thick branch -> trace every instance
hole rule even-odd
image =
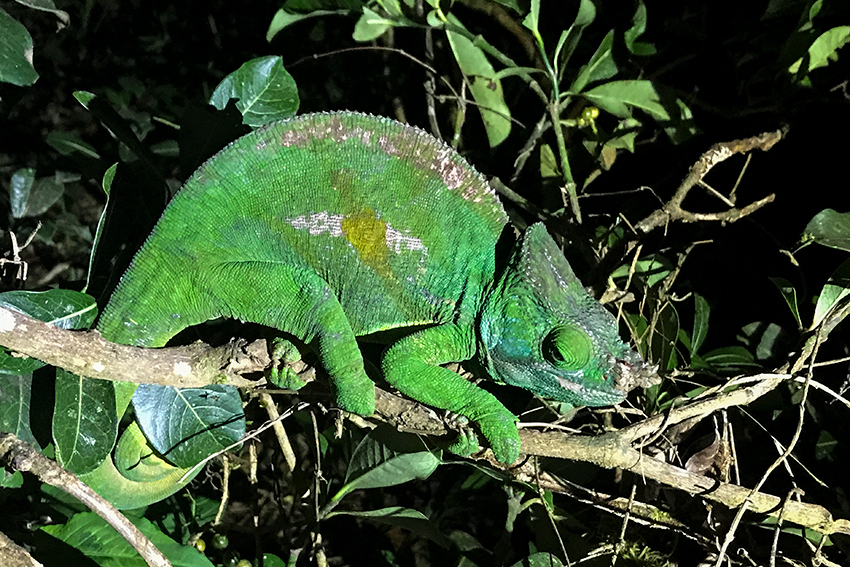
[[[240,387],[256,386],[255,382],[243,378],[240,374],[261,371],[271,363],[264,340],[249,344],[239,341],[216,348],[200,343],[175,348],[149,349],[115,344],[107,341],[96,331],[70,331],[58,328],[7,308],[0,308],[0,345],[13,351],[70,371],[81,376],[108,380],[190,387],[224,383]]]

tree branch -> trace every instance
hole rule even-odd
[[[257,382],[243,378],[240,374],[261,371],[271,363],[264,339],[249,344],[239,339],[221,347],[211,347],[202,343],[196,343],[183,347],[152,349],[115,344],[107,341],[96,331],[71,331],[58,328],[13,310],[0,307],[0,346],[85,377],[128,382],[168,385],[179,387],[196,387],[211,384],[228,384],[240,387],[255,387]]]
[[[635,225],[635,230],[640,234],[645,234],[656,228],[664,226],[672,221],[690,222],[707,221],[734,222],[754,212],[774,200],[776,196],[772,194],[742,208],[731,207],[725,211],[713,213],[693,213],[682,208],[683,201],[694,186],[703,184],[703,179],[714,166],[738,153],[746,153],[757,149],[767,151],[783,138],[783,131],[774,131],[743,139],[713,145],[692,167],[672,198],[661,208],[655,211]],[[734,203],[734,201],[723,198],[726,203]]]
[[[0,308],[0,345],[87,377],[188,387],[217,383],[226,383],[243,387],[255,387],[258,383],[241,377],[238,372],[257,372],[269,364],[264,341],[257,341],[248,345],[238,341],[224,347],[213,348],[199,343],[186,347],[147,349],[109,343],[96,332],[63,330],[8,309]],[[632,471],[644,478],[719,502],[731,508],[739,506],[750,493],[749,489],[699,475],[642,454],[631,446],[633,442],[666,427],[696,416],[706,416],[719,409],[748,404],[792,377],[783,373],[756,376],[754,385],[729,391],[719,391],[689,402],[666,415],[657,415],[618,431],[596,436],[585,436],[520,429],[523,452],[529,455],[559,458],[592,463],[604,468],[619,468]],[[444,422],[420,404],[376,388],[376,415],[401,430],[433,435],[450,433]],[[783,510],[783,519],[826,533],[850,533],[850,521],[834,520],[825,508],[812,504],[789,502],[783,509],[781,499],[770,494],[756,493],[751,498],[750,508],[753,512],[776,515]],[[511,469],[516,476],[523,474],[522,469]]]
[[[40,481],[60,489],[74,497],[96,513],[108,523],[138,552],[151,567],[171,567],[171,563],[167,559],[141,531],[107,501],[75,476],[55,462],[42,455],[36,450],[10,433],[0,432],[0,462],[11,469],[34,474]]]

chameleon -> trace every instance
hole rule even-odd
[[[367,417],[375,411],[374,382],[367,376],[357,340],[392,331],[393,339],[384,352],[380,367],[386,382],[411,399],[461,416],[476,426],[499,462],[511,464],[521,451],[516,418],[495,396],[442,365],[475,359],[485,378],[526,389],[545,398],[590,406],[619,404],[649,366],[619,337],[616,319],[586,291],[543,224],[532,224],[517,237],[493,188],[459,153],[425,131],[388,119],[351,111],[307,114],[266,125],[234,141],[202,165],[176,194],[118,284],[96,327],[110,342],[160,348],[184,328],[217,318],[235,318],[280,330],[316,347],[340,409]],[[106,485],[121,480],[108,461],[97,474]],[[479,448],[476,435],[458,441],[458,452],[468,454]],[[173,476],[168,478],[161,493],[176,490]],[[124,408],[132,390],[124,390]],[[137,429],[130,439],[144,439]]]

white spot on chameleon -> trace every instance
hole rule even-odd
[[[105,370],[105,365],[101,362],[97,361],[99,362],[95,362],[92,364],[92,368],[94,371],[99,373]]]
[[[185,377],[190,375],[192,369],[190,364],[184,361],[174,363],[173,372],[176,376]]]
[[[387,224],[385,240],[387,248],[393,251],[397,254],[401,253],[402,247],[407,250],[427,250],[425,246],[420,239],[403,233]]]
[[[0,332],[4,333],[13,331],[16,325],[15,322],[15,316],[9,311],[5,309],[0,310]]]
[[[323,211],[307,215],[303,215],[290,219],[284,219],[294,228],[300,230],[307,230],[311,236],[316,236],[326,233],[338,237],[343,235],[342,224],[345,215],[331,214],[327,211]]]

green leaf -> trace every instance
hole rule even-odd
[[[238,390],[232,386],[214,385],[201,388],[182,388],[144,384],[137,388],[133,397],[133,405],[139,425],[152,446],[162,455],[178,467],[185,468],[192,467],[208,456],[240,441],[245,431],[245,418]]]
[[[645,112],[658,121],[670,121],[671,117],[666,108],[661,102],[661,98],[652,82],[645,80],[625,80],[608,82],[581,94],[591,103],[603,110],[622,118],[631,117],[632,108],[636,108]]]
[[[694,292],[695,308],[694,321],[691,345],[689,350],[691,355],[696,354],[704,341],[708,331],[710,308],[708,303],[703,296]]]
[[[52,423],[53,438],[58,462],[70,471],[78,475],[86,474],[96,469],[109,454],[116,441],[118,421],[115,394],[112,383],[108,381],[83,378],[61,369],[57,369],[55,396],[55,406]]]
[[[757,321],[743,326],[737,337],[747,348],[750,352],[755,353],[755,360],[764,363],[772,360],[776,361],[785,359],[793,346],[794,340],[784,328],[772,322]]]
[[[77,513],[65,524],[61,524],[41,527],[42,531],[72,547],[86,556],[101,567],[146,567],[147,565],[134,549],[108,524],[93,512]],[[145,518],[130,518],[140,530],[170,561],[176,567],[214,567],[209,559],[192,546],[181,545],[162,533],[155,525]]]
[[[812,324],[809,329],[815,329],[826,318],[836,305],[850,293],[850,260],[847,260],[831,275],[820,294],[817,301]]]
[[[850,26],[838,26],[827,31],[817,37],[808,49],[808,64],[807,71],[809,72],[817,68],[826,66],[830,61],[834,61],[838,59],[837,50],[842,47],[850,41]],[[789,73],[793,74],[797,74],[805,58],[799,58],[788,69]]]
[[[662,311],[658,315],[654,331],[651,336],[650,351],[652,360],[657,361],[662,370],[670,370],[676,367],[677,359],[675,347],[680,329],[678,314],[673,305],[668,303],[663,307]]]
[[[19,86],[28,86],[34,84],[39,76],[32,64],[33,52],[33,44],[32,39],[25,27],[14,19],[4,10],[0,7],[0,81],[9,83]]]
[[[560,177],[559,167],[553,151],[548,144],[544,143],[540,145],[540,171],[541,177],[545,178]]]
[[[61,155],[68,155],[77,152],[89,157],[100,159],[100,156],[94,148],[94,147],[73,135],[53,130],[48,135],[46,141],[52,147],[58,151]]]
[[[292,117],[297,111],[300,103],[295,81],[283,66],[282,59],[278,56],[266,56],[251,60],[245,63],[236,71],[227,76],[216,88],[212,94],[209,103],[220,110],[224,109],[230,99],[237,99],[236,105],[243,116],[243,123],[254,128],[264,125],[276,120]]]
[[[33,358],[14,356],[3,349],[0,349],[0,374],[19,375],[25,375],[33,373],[36,370],[45,366],[45,363]]]
[[[516,13],[520,13],[522,10],[517,0],[492,0],[496,3],[511,9]]]
[[[24,209],[21,213],[18,208],[20,203],[15,204],[16,212],[20,212],[20,218],[25,217],[35,217],[39,216],[48,210],[63,195],[65,188],[65,178],[59,171],[52,177],[48,177],[36,179],[32,184],[26,198]],[[17,198],[23,195],[16,195]]]
[[[575,19],[569,28],[563,31],[560,36],[553,57],[554,64],[561,67],[562,69],[566,66],[579,43],[583,30],[595,20],[596,12],[596,8],[592,0],[580,0],[578,11]],[[562,57],[561,53],[566,48],[566,52]]]
[[[634,274],[638,276],[645,281],[647,286],[652,287],[666,278],[669,274],[673,267],[671,263],[667,259],[662,256],[655,256],[653,255],[646,259],[637,261],[634,266]],[[623,278],[627,277],[631,268],[631,264],[622,265],[612,272],[611,278]]]
[[[613,59],[613,50],[614,30],[610,30],[605,36],[587,64],[581,67],[578,72],[574,81],[570,87],[570,91],[576,93],[580,92],[587,84],[597,81],[609,79],[617,74],[618,69]]]
[[[116,163],[105,170],[102,185],[106,198],[93,239],[89,260],[88,268],[84,290],[87,290],[91,282],[92,273],[96,254],[98,250],[106,219],[106,215],[109,208],[109,201],[112,183],[114,180],[118,164]]]
[[[547,552],[537,552],[512,565],[512,567],[563,567],[563,564],[557,556]]]
[[[804,242],[813,241],[821,245],[846,251],[850,251],[850,213],[839,213],[832,209],[825,209],[813,217],[804,230],[801,240]]]
[[[275,13],[266,33],[266,41],[270,42],[284,28],[303,19],[319,16],[339,14],[346,14],[353,11],[360,12],[364,4],[359,0],[289,0]]]
[[[34,446],[40,447],[32,433],[30,425],[30,416],[32,381],[31,374],[12,375],[8,374],[0,374],[0,431],[13,433],[21,440]]]
[[[636,41],[645,32],[647,19],[646,7],[643,0],[639,0],[637,8],[632,20],[632,27],[624,32],[624,42],[628,50],[635,55],[644,56],[652,55],[656,53],[656,49],[653,44]]]
[[[18,170],[12,175],[10,185],[10,200],[12,216],[15,218],[23,218],[31,190],[35,180],[35,170],[32,168],[23,168]]]
[[[393,26],[393,21],[386,18],[364,6],[362,14],[355,25],[352,37],[356,42],[366,42],[374,40],[384,34],[387,30]]]
[[[769,278],[781,293],[789,308],[793,317],[797,323],[799,329],[803,329],[802,320],[799,311],[796,290],[793,285],[787,279],[775,277],[776,278]]]
[[[815,445],[814,455],[817,460],[827,460],[832,463],[835,459],[835,451],[838,446],[838,442],[827,430],[821,430]]]
[[[470,83],[470,90],[476,102],[484,124],[490,146],[495,147],[507,138],[511,130],[510,111],[504,99],[501,83],[483,51],[464,36],[458,33],[446,30],[447,36],[456,60],[462,72]],[[450,13],[447,17],[451,23],[459,28],[463,28],[462,24]]]
[[[318,11],[311,13],[304,14],[290,13],[284,8],[280,8],[273,17],[265,36],[267,42],[271,42],[276,35],[287,26],[302,20],[313,17],[336,12],[324,12]]]
[[[401,528],[423,537],[428,538],[444,548],[449,548],[451,541],[439,531],[438,527],[422,513],[416,510],[395,506],[375,510],[361,511],[337,511],[329,513],[327,517],[343,515],[347,516],[371,519],[392,526]]]
[[[86,294],[70,290],[53,289],[40,292],[18,290],[0,293],[0,306],[16,310],[32,317],[63,329],[78,329],[90,327],[97,314],[97,308],[94,298]]]
[[[162,176],[157,167],[155,159],[146,146],[142,144],[134,128],[138,123],[132,124],[126,119],[108,102],[103,98],[86,91],[75,91],[73,96],[121,142],[123,146],[119,145],[119,155],[127,162],[127,154],[139,159],[151,173],[156,176],[157,181],[161,183],[164,195],[168,193],[168,189]]]
[[[753,356],[744,346],[737,346],[724,347],[716,349],[702,355],[702,360],[711,368],[720,373],[727,374],[731,374],[745,370],[750,370],[760,368],[760,365],[756,363]]]
[[[67,12],[57,9],[53,1],[51,0],[16,0],[17,2],[30,8],[55,14],[58,19],[60,20],[63,25],[68,25],[70,22],[70,18]]]
[[[355,489],[379,488],[397,485],[416,479],[426,479],[439,465],[441,461],[440,456],[429,450],[420,437],[410,434],[403,434],[388,426],[381,426],[369,433],[357,447],[352,455],[346,477],[345,484],[331,500],[336,502]]]
[[[540,5],[540,0],[531,0],[530,10],[522,22],[522,25],[531,31],[536,38],[540,38],[539,28],[538,28]]]
[[[16,471],[10,475],[5,469],[0,469],[0,488],[7,488],[11,489],[20,488],[23,484],[24,479],[23,475],[20,471]]]

